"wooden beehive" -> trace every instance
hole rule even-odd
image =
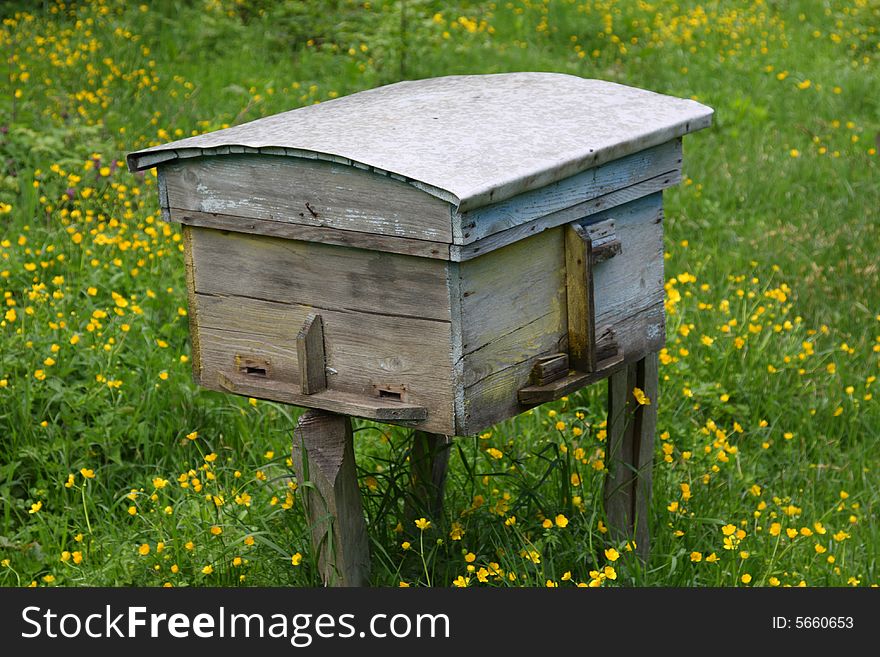
[[[659,350],[664,343],[662,189],[680,182],[682,135],[709,125],[712,111],[701,104],[602,81],[548,73],[450,77],[395,84],[128,155],[132,171],[157,166],[164,217],[183,224],[195,379],[208,388],[389,422],[403,422],[437,434],[467,435],[608,375],[616,368]]]

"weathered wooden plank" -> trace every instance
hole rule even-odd
[[[681,181],[680,171],[673,171],[605,195],[547,215],[535,220],[486,237],[467,245],[459,246],[453,244],[450,248],[450,260],[464,262],[541,232],[593,215],[600,217],[610,216],[619,206],[656,193]]]
[[[595,321],[598,347],[603,356],[619,351],[609,365],[597,366],[597,380],[619,365],[620,361],[632,362],[662,347],[665,341],[662,242],[662,200],[659,193],[624,205],[598,219],[614,218],[616,233],[623,247],[620,254],[594,267]],[[465,389],[463,405],[457,420],[460,434],[472,434],[528,408],[518,401],[518,391],[528,386],[531,370],[537,358],[568,350],[567,329],[564,288],[561,288],[562,302],[558,306],[551,295],[544,291],[543,310],[552,310],[543,320],[520,327],[507,335],[500,326],[493,331],[494,339],[473,354],[465,356]],[[528,287],[519,288],[519,275],[509,275],[505,278],[499,273],[492,284],[505,289],[497,294],[509,303],[531,308],[531,301],[510,301],[517,295],[508,288],[516,288],[524,298],[533,294]],[[509,246],[483,258],[457,265],[464,271],[473,263],[496,258],[505,253]],[[562,249],[548,244],[545,248],[555,249],[558,272],[564,274]],[[526,258],[543,258],[536,242]],[[516,312],[515,308],[504,315],[511,326],[515,326]],[[541,312],[542,305],[536,305],[533,312]],[[618,350],[612,350],[611,341],[616,342]]]
[[[450,243],[452,239],[450,205],[408,184],[353,167],[330,162],[266,155],[241,154],[215,158],[200,158],[170,163],[163,167],[167,182],[169,207],[211,213],[226,214],[265,220],[357,231]]]
[[[323,324],[321,316],[309,312],[296,340],[301,392],[306,395],[314,394],[327,388]]]
[[[662,208],[662,196],[658,193],[617,208],[612,215],[615,222],[615,232],[622,245],[622,253],[593,267],[593,285],[596,331],[600,334],[607,328],[613,328],[619,346],[627,356],[632,352],[644,354],[662,348],[665,337],[665,316],[662,310],[664,291]]]
[[[424,426],[425,430],[454,434],[452,364],[449,346],[451,340],[450,323],[352,311],[323,309],[322,314],[328,388],[367,398],[378,394],[378,387],[404,389],[401,401],[429,408],[429,417]],[[302,325],[314,308],[298,304],[287,304],[234,296],[196,294],[200,311],[197,335],[202,345],[202,384],[212,389],[219,389],[219,375],[234,369],[236,355],[267,360],[272,379],[284,383],[289,389],[300,390],[300,373],[294,328]],[[294,403],[286,396],[275,400],[312,407],[315,403],[309,398]]]
[[[198,302],[195,291],[195,283],[196,275],[193,260],[193,252],[192,243],[193,237],[191,228],[184,226],[182,232],[182,240],[184,249],[185,278],[187,287],[189,336],[191,347],[191,367],[193,378],[196,384],[201,383],[201,363],[198,324]]]
[[[448,322],[450,318],[446,262],[382,252],[353,249],[333,245],[224,232],[199,228],[193,239],[193,257],[199,275],[196,280],[197,291],[212,294],[228,294],[284,302],[310,305],[318,309],[329,307],[392,315],[427,318]]]
[[[469,388],[514,364],[526,363],[526,379],[534,357],[567,350],[563,237],[561,229],[555,229],[506,247],[476,260],[458,264],[462,323],[461,391],[456,401],[458,435],[471,433],[473,415],[503,419],[505,410],[514,415],[517,411],[516,392],[524,383],[507,390],[480,388],[482,397],[471,399]],[[496,415],[495,409],[504,411]]]
[[[369,542],[358,483],[354,455],[351,423],[348,417],[325,412],[309,411],[301,415],[293,435],[292,456],[293,467],[301,484],[310,483],[299,488],[305,507],[311,532],[312,544],[317,556],[318,567],[325,586],[364,586],[369,584],[370,566]]]
[[[533,385],[542,386],[566,376],[569,370],[569,356],[565,353],[559,353],[551,356],[539,358],[532,367],[530,382]]]
[[[251,218],[170,208],[170,220],[186,225],[296,240],[315,242],[437,259],[446,260],[449,256],[449,244],[394,236],[387,236],[353,230],[341,230],[333,228]]]
[[[609,530],[616,540],[635,539],[637,552],[643,561],[647,561],[650,547],[649,516],[652,483],[654,435],[656,428],[658,377],[658,361],[656,353],[652,353],[613,374],[609,381],[606,463],[607,467],[604,496],[605,512]],[[637,403],[633,393],[636,388],[642,390],[649,403],[645,405]]]
[[[461,238],[455,240],[455,244],[469,244],[493,234],[521,225],[635,184],[680,169],[682,160],[681,138],[671,141],[598,166],[542,188],[524,193],[501,202],[455,215],[461,226]]]
[[[562,230],[548,231],[460,265],[462,313],[465,321],[462,330],[464,355],[473,352],[515,330],[539,319],[548,314],[559,314],[565,304],[565,273],[563,269],[564,247]]]
[[[632,492],[634,453],[633,449],[635,424],[634,411],[635,401],[631,393],[636,384],[637,363],[632,363],[612,374],[608,382],[607,430],[605,462],[607,471],[604,489],[604,506],[606,521],[615,541],[629,540],[631,537],[633,501]]]
[[[601,221],[587,224],[584,225],[584,230],[590,241],[590,262],[592,266],[598,265],[620,253],[622,249],[620,240],[616,233],[613,218]]]
[[[633,518],[634,532],[637,545],[637,553],[647,562],[650,550],[650,510],[653,481],[654,444],[656,432],[659,386],[659,372],[658,353],[654,352],[646,356],[639,364],[637,380],[650,402],[650,406],[641,406],[639,420],[635,433],[634,461],[638,474],[634,488],[635,504]]]
[[[570,363],[572,368],[581,372],[592,372],[596,369],[595,348],[595,317],[592,272],[592,244],[586,229],[574,222],[565,226],[564,231],[568,338]]]
[[[240,395],[284,403],[383,422],[419,425],[428,417],[428,408],[378,397],[370,397],[337,390],[327,390],[309,395],[304,395],[295,387],[284,382],[246,377],[239,375],[221,373],[218,377],[218,389]]]

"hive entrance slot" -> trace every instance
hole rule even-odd
[[[268,360],[255,357],[237,355],[235,360],[236,368],[240,374],[252,377],[268,378],[270,374],[270,365]]]
[[[402,399],[402,393],[389,390],[379,389],[379,398],[387,398],[399,401],[403,400]]]

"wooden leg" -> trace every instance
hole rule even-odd
[[[294,432],[292,456],[294,468],[300,483],[310,482],[311,486],[301,486],[300,490],[310,525],[313,546],[318,557],[318,564],[324,584],[328,586],[363,586],[369,583],[370,563],[369,544],[361,497],[356,475],[351,424],[347,416],[311,409],[302,415]]]
[[[653,449],[656,424],[658,381],[658,355],[654,353],[621,369],[609,378],[609,388],[606,463],[608,468],[604,497],[607,522],[612,535],[619,540],[634,538],[639,556],[647,562],[650,547],[649,514],[652,486]],[[639,405],[633,394],[634,388],[640,388],[651,402],[647,405]]]
[[[449,436],[418,431],[414,431],[412,449],[410,455],[410,491],[406,501],[405,517],[410,521],[422,517],[438,519],[442,513],[444,491],[451,441]]]

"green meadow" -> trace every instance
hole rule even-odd
[[[127,152],[404,79],[455,74],[539,70],[599,78],[697,100],[716,109],[713,127],[685,139],[684,184],[665,193],[667,347],[661,355],[650,562],[642,565],[626,543],[610,539],[602,513],[606,386],[599,384],[453,444],[443,517],[419,528],[404,520],[409,430],[357,421],[355,442],[373,555],[375,586],[872,586],[880,583],[880,314],[878,154],[880,140],[880,1],[513,0],[509,2],[192,0],[61,2],[3,2],[0,42],[6,63],[0,93],[0,584],[6,586],[314,586],[320,583],[290,454],[291,432],[301,409],[197,389],[192,380],[181,233],[159,217],[155,176],[129,173],[122,162]]]

